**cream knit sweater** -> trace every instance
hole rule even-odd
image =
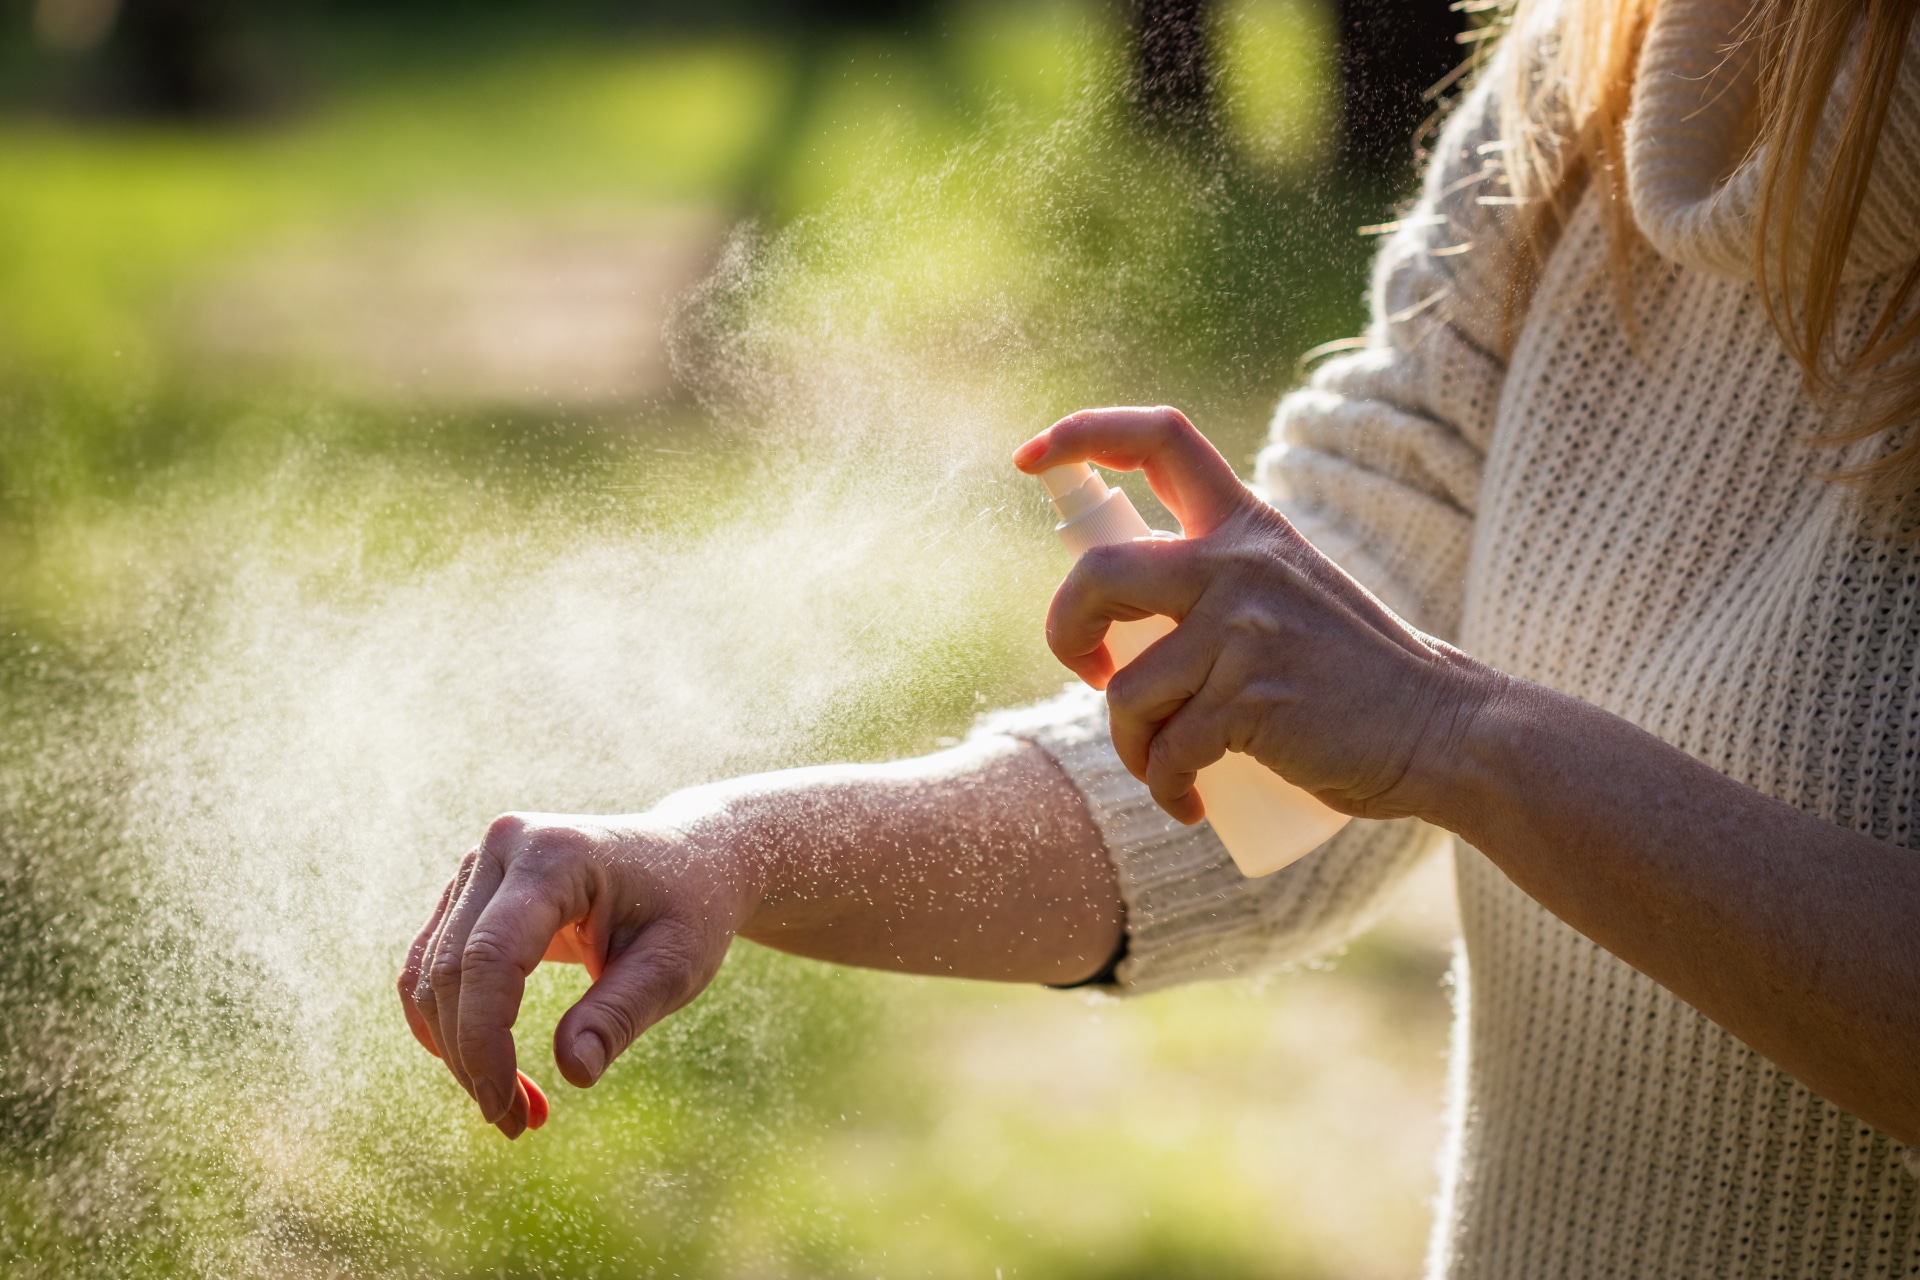
[[[1377,262],[1368,347],[1327,365],[1281,404],[1256,480],[1312,540],[1410,620],[1504,670],[1579,696],[1633,721],[1745,784],[1880,839],[1920,848],[1914,805],[1920,777],[1920,548],[1865,538],[1845,490],[1816,477],[1846,459],[1809,443],[1823,423],[1759,306],[1747,266],[1754,174],[1733,148],[1752,89],[1751,67],[1721,65],[1740,2],[1663,0],[1644,55],[1629,127],[1630,199],[1641,233],[1630,282],[1640,335],[1631,340],[1618,313],[1599,196],[1590,191],[1558,243],[1515,341],[1502,343],[1501,289],[1510,242],[1498,143],[1497,68],[1456,112],[1434,155],[1422,199]],[[1429,1266],[1433,1277],[1920,1275],[1920,1189],[1895,1142],[1810,1092],[1670,994],[1544,911],[1471,847],[1454,847],[1465,943],[1449,1150]],[[1206,828],[1184,829],[1163,817],[1113,757],[1098,696],[1085,692],[993,722],[1050,750],[1084,793],[1120,870],[1131,943],[1119,980],[1134,990],[1256,969],[1321,952],[1361,928],[1394,882],[1444,835],[1415,823],[1355,823],[1309,858],[1268,879],[1242,880]],[[1910,54],[1849,268],[1840,332],[1858,334],[1893,273],[1920,251],[1920,56]]]

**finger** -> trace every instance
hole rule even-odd
[[[476,848],[464,856],[447,891],[446,908],[439,914],[437,923],[421,957],[421,973],[413,993],[413,1003],[435,1045],[435,1053],[445,1061],[439,1025],[439,1000],[433,985],[432,973],[436,956],[453,911],[471,875],[478,853]],[[449,1063],[449,1070],[459,1079],[459,1072]]]
[[[437,964],[444,968],[440,961],[444,940],[458,906],[471,879],[480,851],[476,848],[468,852],[463,858],[452,885],[447,908],[423,956],[423,973],[416,991],[416,1003],[445,1064],[464,1089],[468,1086],[456,1062],[447,1052],[448,1040],[441,1021],[441,990],[434,977]],[[447,976],[443,972],[441,980],[449,994],[457,987],[458,975]]]
[[[438,1016],[433,1027],[445,1060],[461,1083],[476,1099],[490,1124],[504,1111],[511,1098],[511,1089],[497,1080],[492,1098],[481,1098],[471,1065],[464,1060],[459,1031],[466,972],[465,953],[474,928],[491,903],[507,872],[502,853],[484,842],[464,885],[457,896],[428,967]]]
[[[1150,743],[1145,781],[1156,803],[1177,820],[1190,826],[1205,817],[1205,807],[1195,786],[1198,773],[1224,756],[1230,745],[1224,710],[1209,688],[1201,689],[1161,725]]]
[[[1106,690],[1111,736],[1117,754],[1131,774],[1144,782],[1147,777],[1151,744],[1164,725],[1205,686],[1214,672],[1217,648],[1212,637],[1195,627],[1179,627],[1150,646],[1110,680]]]
[[[591,1086],[611,1063],[645,1030],[692,999],[710,979],[712,970],[706,961],[709,949],[698,925],[660,919],[642,930],[624,950],[609,959],[606,969],[580,1000],[563,1016],[554,1033],[555,1060],[567,1081],[583,1088]]]
[[[516,1139],[530,1127],[531,1100],[522,1078],[517,1075],[513,1087],[511,1100],[504,1114],[494,1121],[495,1126],[510,1140]]]
[[[527,1128],[537,1130],[545,1124],[550,1114],[550,1104],[544,1093],[535,1081],[523,1072],[517,1072],[518,1083],[527,1095],[529,1106]]]
[[[415,993],[422,975],[427,948],[446,913],[452,898],[454,884],[458,877],[457,873],[443,888],[434,912],[412,943],[396,985],[401,1003],[410,1031],[423,1046],[437,1057],[441,1056],[424,1016],[416,1003]]]
[[[474,1095],[488,1121],[495,1120],[515,1100],[518,1075],[512,1030],[523,998],[526,978],[542,959],[556,931],[587,914],[593,902],[579,858],[564,856],[517,859],[463,941],[460,1006],[455,1037],[461,1062],[472,1077]]]
[[[1046,624],[1047,643],[1057,659],[1095,687],[1103,687],[1114,670],[1114,659],[1104,644],[1111,624],[1161,615],[1177,620],[1187,615],[1205,585],[1194,567],[1191,545],[1180,540],[1144,540],[1093,548],[1080,557],[1054,594]]]
[[[1201,538],[1245,505],[1256,500],[1229,464],[1181,412],[1168,406],[1120,407],[1084,410],[1060,420],[1015,452],[1014,463],[1029,475],[1050,467],[1086,461],[1117,470],[1143,470],[1154,493],[1178,519],[1187,538]]]

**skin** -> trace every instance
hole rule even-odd
[[[1578,700],[1500,673],[1401,621],[1253,495],[1184,416],[1165,408],[1090,410],[1062,420],[1014,455],[1024,471],[1079,461],[1143,471],[1187,535],[1089,551],[1062,584],[1048,616],[1048,643],[1063,663],[1107,694],[1116,750],[1167,812],[1188,823],[1203,817],[1193,775],[1228,750],[1242,750],[1343,813],[1379,818],[1415,815],[1466,838],[1549,911],[1670,990],[1815,1091],[1904,1142],[1920,1145],[1920,880],[1916,854],[1822,822],[1736,783],[1626,722]],[[774,774],[680,794],[649,814],[619,819],[501,818],[466,861],[412,951],[398,986],[411,1025],[509,1137],[544,1118],[545,1102],[516,1071],[511,1031],[525,975],[542,959],[585,962],[596,983],[555,1029],[555,1058],[568,1081],[585,1087],[643,1030],[698,994],[736,934],[804,955],[888,969],[1021,981],[1071,981],[1096,971],[1118,944],[1123,916],[1113,872],[1077,793],[1042,753],[1009,740],[989,740],[913,762]],[[1159,613],[1178,627],[1116,675],[1102,642],[1108,623]]]
[[[554,1029],[554,1059],[567,1081],[586,1088],[642,1031],[689,1001],[712,979],[735,935],[812,958],[898,971],[1020,982],[1072,982],[1097,972],[1118,947],[1124,915],[1113,868],[1079,795],[1049,757],[1024,741],[988,736],[931,756],[883,765],[847,765],[769,773],[678,793],[649,813],[619,817],[510,814],[496,820],[444,892],[435,913],[414,943],[397,985],[415,1038],[444,1061],[490,1122],[511,1138],[545,1120],[544,1099],[517,1067],[512,1033],[526,976],[542,959],[585,964],[595,983]]]

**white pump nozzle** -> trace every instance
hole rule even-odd
[[[1039,478],[1062,520],[1069,523],[1082,517],[1100,506],[1107,498],[1110,491],[1102,478],[1087,463],[1075,463],[1045,469],[1039,473]]]
[[[1083,462],[1043,469],[1038,476],[1062,521],[1057,531],[1072,554],[1079,555],[1090,547],[1148,536],[1153,532],[1140,518],[1123,491],[1111,489],[1091,466]]]
[[[1084,462],[1061,465],[1045,469],[1037,474],[1050,499],[1056,500],[1079,488],[1089,480],[1099,478],[1090,466]]]

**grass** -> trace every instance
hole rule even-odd
[[[965,731],[976,712],[1059,687],[1033,623],[1062,563],[1004,452],[1048,416],[1093,399],[1181,402],[1244,461],[1300,350],[1354,329],[1366,246],[1349,233],[1389,204],[1392,188],[1324,172],[1326,19],[1304,3],[1246,0],[1223,11],[1233,163],[1198,159],[1134,137],[1112,101],[1118,39],[1095,12],[1066,3],[953,9],[930,35],[888,39],[626,33],[508,24],[451,46],[376,23],[336,32],[316,60],[331,88],[288,121],[193,130],[0,120],[0,948],[0,1253],[19,1274],[1230,1277],[1406,1274],[1418,1258],[1436,1127],[1446,925],[1419,916],[1445,890],[1423,881],[1391,925],[1329,970],[1126,1002],[844,971],[740,947],[710,994],[644,1042],[593,1092],[562,1091],[550,1129],[511,1147],[469,1121],[450,1080],[406,1038],[386,989],[399,949],[460,845],[498,809],[635,807],[675,786],[738,770],[923,749]],[[503,224],[637,217],[666,205],[757,219],[675,321],[679,383],[656,399],[601,405],[369,396],[294,362],[222,368],[188,322],[209,280],[313,238],[482,215]],[[550,1084],[539,1042],[582,979],[543,972],[530,992],[526,1057]]]

